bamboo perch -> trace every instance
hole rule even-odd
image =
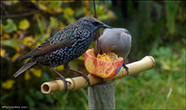
[[[129,73],[127,76],[127,73],[125,69],[123,68],[122,67],[118,74],[114,77],[109,79],[104,79],[103,81],[111,81],[115,79],[118,79],[124,77],[136,74],[146,70],[148,70],[154,67],[155,65],[155,61],[153,57],[151,56],[145,56],[142,60],[138,61],[128,64],[127,65],[128,69],[129,67]],[[62,80],[53,80],[55,81],[46,82],[41,85],[41,92],[45,94],[48,94],[53,92],[62,91],[65,89],[64,84]],[[86,80],[81,76],[73,78],[67,78],[66,80],[72,83],[71,84],[70,86],[68,82],[68,86],[67,90],[69,91],[72,90],[76,90],[82,88],[88,87],[88,84]],[[101,83],[102,81],[102,79],[98,77],[94,76],[90,74],[88,74],[87,77],[89,78],[91,86],[94,85]]]

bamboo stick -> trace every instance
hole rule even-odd
[[[127,65],[128,69],[129,67],[129,73],[127,76],[127,73],[125,69],[123,68],[122,67],[118,74],[114,77],[110,79],[104,79],[103,81],[113,81],[113,80],[128,76],[133,75],[141,72],[144,71],[148,70],[154,67],[155,65],[155,61],[153,57],[151,56],[145,56],[142,60],[138,61],[128,64]],[[45,82],[41,85],[41,92],[45,94],[48,94],[53,92],[62,91],[65,89],[64,84],[62,80],[53,80],[55,81]],[[88,84],[85,79],[81,76],[73,78],[69,78],[65,79],[70,82],[71,82],[71,85],[68,84],[68,88],[67,89],[68,91],[72,90],[76,90],[82,88],[88,87]],[[98,77],[94,76],[90,74],[86,76],[89,78],[91,86],[97,84],[98,84],[102,82],[102,79]]]

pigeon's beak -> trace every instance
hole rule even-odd
[[[112,29],[112,27],[103,23],[102,27],[108,28]]]

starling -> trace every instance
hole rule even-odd
[[[108,28],[104,30],[102,35],[100,37],[95,44],[94,51],[95,49],[95,55],[99,54],[98,53],[102,54],[103,53],[113,52],[117,54],[119,56],[123,57],[124,60],[128,55],[130,51],[131,45],[131,40],[132,38],[128,30],[124,28],[114,28],[110,29]],[[122,66],[126,69],[128,75],[128,68],[123,61],[123,65],[117,69],[116,73],[118,73]]]
[[[89,86],[90,86],[90,82],[87,76],[80,71],[75,70],[70,68],[68,64],[71,61],[78,58],[80,56],[87,50],[94,38],[94,35],[99,28],[103,27],[107,28],[111,28],[111,27],[94,18],[90,17],[83,17],[74,23],[69,25],[65,27],[59,31],[52,37],[43,42],[41,45],[24,56],[18,59],[22,60],[27,58],[31,59],[12,76],[16,77],[18,76],[27,70],[34,67],[41,65],[45,65],[50,67],[52,71],[56,73],[63,80],[65,87],[65,93],[67,90],[67,82],[63,76],[55,70],[59,65],[64,65],[64,68],[70,71],[77,73],[82,76],[87,80]]]

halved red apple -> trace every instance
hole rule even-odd
[[[123,62],[123,58],[122,57],[118,57],[115,53],[111,53],[107,55],[110,57],[111,61],[106,61],[96,58],[95,54],[94,53],[94,49],[90,49],[86,51],[85,56],[84,63],[86,68],[88,72],[96,76],[107,79],[110,78],[114,77],[116,75],[115,71],[116,73],[117,68],[121,66]]]

